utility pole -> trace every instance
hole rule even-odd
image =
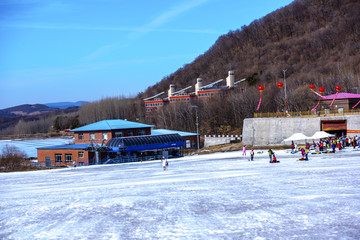
[[[284,81],[284,86],[285,100],[285,110],[287,114],[288,112],[287,104],[287,100],[286,85],[286,73],[287,69],[285,69],[284,71],[283,69]]]
[[[194,105],[192,105],[192,108],[195,108],[196,112],[196,122],[197,138],[197,150],[199,154],[199,146],[200,148],[199,141],[199,129],[198,114],[198,106]]]

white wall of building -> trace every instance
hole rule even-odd
[[[317,131],[321,131],[321,120],[346,120],[347,124],[347,130],[360,131],[360,115],[348,115],[346,116],[322,117],[300,118],[302,117],[294,118],[249,118],[244,120],[243,127],[243,131],[242,138],[244,144],[259,146],[264,145],[277,145],[284,144],[283,140],[291,136],[292,134],[300,132],[307,136],[311,136]],[[348,136],[351,136],[360,135],[359,133],[348,133]]]

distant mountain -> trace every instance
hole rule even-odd
[[[64,102],[50,103],[43,104],[45,105],[52,108],[65,109],[73,107],[79,107],[84,104],[89,103],[86,101],[78,101],[76,102]]]
[[[49,107],[45,105],[41,104],[23,104],[25,105],[21,105],[13,107],[0,110],[0,116],[14,117],[17,116],[30,116],[37,115],[53,111],[58,110],[55,108]]]
[[[35,133],[39,132],[38,128],[45,127],[43,128],[48,129],[48,125],[44,127],[44,123],[52,125],[51,119],[57,116],[65,116],[65,119],[68,114],[76,113],[80,107],[70,107],[65,109],[53,108],[40,104],[33,104],[35,105],[25,104],[27,105],[22,105],[0,110],[0,135],[14,134],[14,130],[10,128],[15,127],[21,120],[23,123],[22,128],[26,127],[28,129],[32,129]],[[30,126],[26,125],[28,122],[33,124]],[[9,130],[7,131],[7,127]],[[30,132],[26,132],[29,134]]]
[[[88,103],[84,101],[79,101],[77,102],[65,102],[42,104],[26,104],[12,107],[0,110],[0,130],[9,127],[14,126],[21,120],[26,121],[24,122],[30,121],[34,121],[45,118],[50,115],[60,115],[74,112],[78,111],[79,107],[83,104]]]

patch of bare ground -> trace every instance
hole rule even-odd
[[[199,154],[207,154],[219,152],[224,152],[241,151],[243,148],[244,144],[240,143],[235,143],[233,144],[226,144],[211,146],[203,148],[200,150]],[[291,149],[291,146],[289,145],[274,145],[256,146],[246,145],[247,150],[256,149],[268,149],[270,148],[274,150]]]

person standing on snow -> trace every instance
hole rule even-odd
[[[306,159],[305,158],[305,148],[301,148],[302,160]]]
[[[244,156],[245,155],[246,157],[246,145],[243,146],[243,151],[242,155]]]
[[[334,141],[332,144],[332,149],[335,154],[335,151],[336,145]]]
[[[166,159],[164,158],[166,157],[163,157],[162,162],[162,166],[164,171],[167,169],[168,165],[168,163]]]
[[[309,149],[305,149],[305,161],[306,161],[310,160],[308,158]]]
[[[268,150],[270,161],[271,163],[273,159],[273,156],[274,152],[270,149]]]
[[[250,153],[251,161],[255,161],[253,160],[254,158],[254,152],[252,148]]]

